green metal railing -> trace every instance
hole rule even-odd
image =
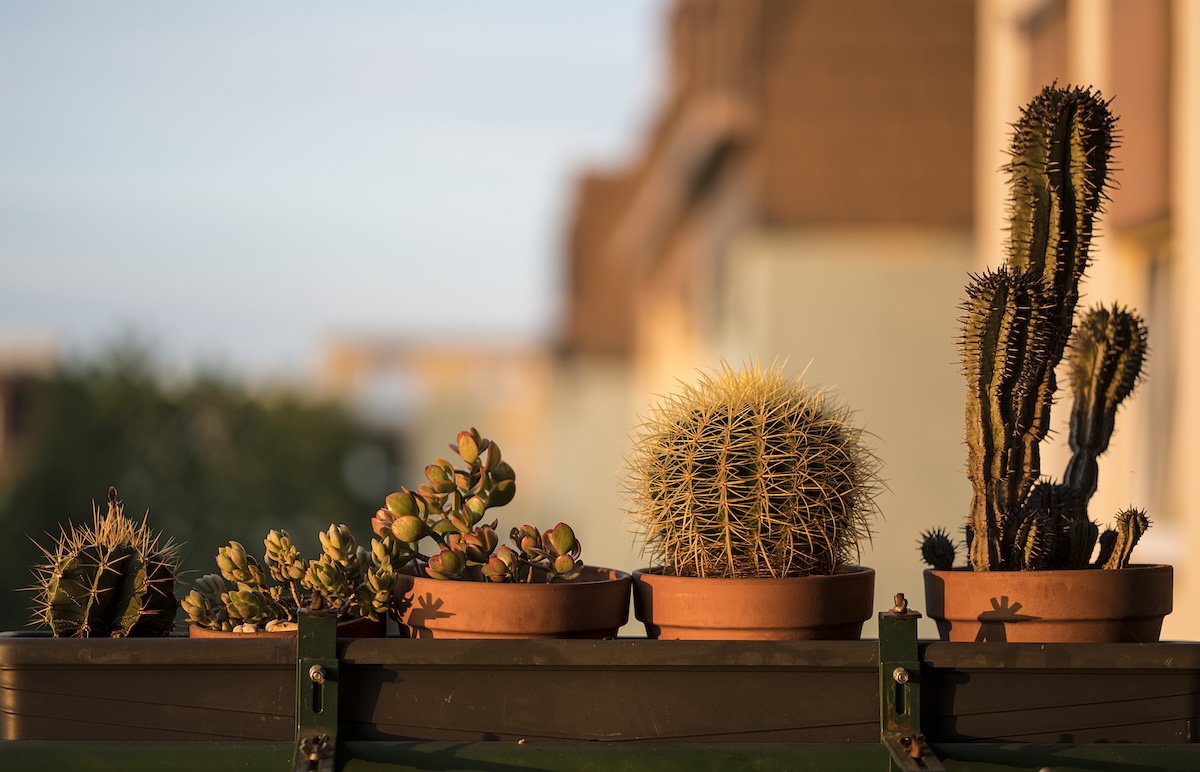
[[[323,614],[302,614],[296,645],[296,730],[293,742],[65,741],[21,740],[0,741],[0,769],[123,770],[301,770],[308,772],[375,770],[621,770],[889,770],[1200,770],[1200,744],[1118,744],[945,743],[923,736],[921,724],[922,651],[917,638],[917,613],[909,610],[901,595],[894,608],[879,614],[878,670],[880,743],[740,743],[636,741],[550,742],[448,742],[339,739],[338,689],[340,673],[335,619]],[[820,700],[822,695],[797,694],[796,700]]]

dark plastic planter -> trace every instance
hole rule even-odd
[[[339,741],[627,741],[747,743],[879,743],[880,729],[878,644],[874,641],[748,642],[621,640],[467,641],[389,639],[338,640]],[[136,639],[75,640],[0,634],[0,740],[234,740],[291,741],[295,735],[296,639],[252,640]],[[940,742],[1111,743],[1192,743],[1200,720],[1200,644],[981,644],[929,643],[920,645],[923,732]]]

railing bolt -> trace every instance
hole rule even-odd
[[[892,676],[895,682],[899,684],[906,684],[910,679],[910,675],[907,669],[903,667],[898,667],[893,670]]]
[[[326,677],[326,671],[324,667],[318,664],[311,666],[309,673],[309,677],[315,684],[324,684]]]

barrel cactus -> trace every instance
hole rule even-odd
[[[655,566],[675,575],[706,577],[779,577],[829,575],[858,561],[860,541],[868,537],[877,508],[874,498],[880,489],[878,460],[851,419],[849,407],[823,391],[787,377],[777,365],[764,370],[756,364],[736,371],[724,362],[721,367],[657,404],[640,427],[627,466],[631,517]]]
[[[179,568],[179,547],[169,539],[160,544],[161,535],[152,531],[144,518],[139,522],[126,517],[115,489],[110,487],[106,514],[93,504],[93,523],[62,530],[52,549],[41,548],[46,561],[35,568],[37,601],[34,623],[48,625],[56,637],[114,637],[167,635],[173,628],[179,605],[173,591]]]
[[[1139,316],[1120,307],[1088,309],[1075,324],[1080,282],[1087,267],[1095,221],[1106,198],[1115,125],[1108,102],[1091,89],[1046,87],[1025,109],[1015,128],[1008,171],[1012,190],[1008,264],[972,278],[963,308],[962,361],[968,387],[966,414],[969,477],[974,491],[967,523],[968,557],[976,571],[1086,567],[1096,547],[1115,544],[1117,536],[1100,535],[1087,506],[1097,486],[1097,458],[1107,449],[1117,409],[1137,386],[1146,354],[1146,330]],[[1072,455],[1061,482],[1042,478],[1039,448],[1048,431],[1057,386],[1055,370],[1065,355],[1073,400],[1069,436]],[[1128,565],[1129,549],[1120,550],[1093,564],[1115,569]],[[1130,548],[1144,529],[1125,525],[1121,544]]]

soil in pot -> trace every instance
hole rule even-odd
[[[645,624],[648,637],[671,639],[742,640],[851,640],[860,638],[863,623],[874,614],[874,570],[866,567],[849,567],[834,575],[785,578],[751,578],[739,579],[684,577],[663,574],[654,569],[641,569],[634,572],[634,604],[636,617]]]
[[[193,623],[188,625],[188,635],[192,638],[239,638],[252,639],[275,638],[294,638],[298,635],[296,629],[277,631],[261,631],[253,633],[243,633],[214,630]],[[386,618],[375,621],[364,618],[356,618],[337,623],[337,636],[348,638],[373,638],[386,636]]]
[[[926,613],[936,622],[942,641],[1080,642],[1158,642],[1164,617],[1172,610],[1173,568],[1165,565],[1141,565],[1115,570],[1096,569],[974,572],[968,569],[925,570]]]
[[[501,583],[431,579],[404,574],[398,578],[395,593],[398,603],[396,617],[401,626],[401,633],[418,638],[490,638],[513,639],[562,638],[611,638],[627,622],[631,579],[628,573],[604,568],[586,567],[577,579],[550,583]]]

